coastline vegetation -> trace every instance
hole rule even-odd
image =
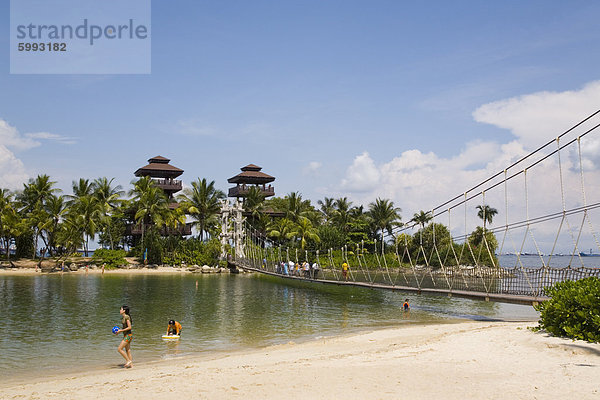
[[[596,277],[590,277],[576,281],[566,281],[557,283],[553,286],[546,289],[547,294],[551,298],[534,307],[540,314],[539,326],[533,330],[543,329],[556,336],[565,337],[592,342],[600,343],[600,279]]]
[[[72,194],[63,195],[48,175],[40,175],[26,182],[20,191],[0,190],[0,252],[5,259],[23,258],[64,260],[80,251],[88,257],[90,242],[95,241],[102,247],[94,252],[94,260],[112,267],[118,266],[126,255],[151,264],[199,264],[216,265],[220,256],[220,203],[226,194],[215,187],[215,182],[198,178],[176,198],[177,205],[148,176],[133,181],[127,197],[122,187],[114,184],[114,180],[103,177],[92,181],[82,178],[72,183]],[[464,243],[455,243],[446,225],[432,222],[431,212],[419,211],[406,224],[402,222],[401,209],[388,199],[377,198],[366,206],[356,205],[346,197],[336,199],[326,197],[315,206],[298,192],[291,192],[283,197],[265,198],[258,188],[252,187],[244,201],[245,216],[250,227],[248,234],[277,243],[290,255],[320,252],[321,257],[340,264],[344,258],[360,261],[372,268],[382,264],[410,266],[409,262],[435,267],[460,264],[498,266],[494,253],[498,244],[493,234],[485,229],[498,211],[486,205],[476,207],[484,225],[474,230]],[[185,238],[181,229],[187,221],[193,225],[196,235]],[[404,226],[419,228],[413,235],[397,229]]]

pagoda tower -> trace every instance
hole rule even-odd
[[[257,187],[264,196],[267,197],[274,196],[275,192],[273,186],[267,184],[274,181],[275,177],[269,175],[261,171],[262,168],[252,163],[241,168],[242,172],[235,176],[228,179],[228,183],[234,183],[237,185],[228,190],[228,197],[239,198],[243,198],[247,197],[251,187]]]
[[[134,174],[137,178],[147,176],[151,178],[157,187],[161,188],[167,196],[169,201],[169,208],[174,209],[180,206],[175,199],[174,194],[182,190],[182,180],[174,179],[183,174],[184,170],[169,164],[170,159],[160,156],[156,156],[148,160],[148,165],[142,167],[137,169]],[[192,235],[192,223],[185,223],[174,229],[163,227],[160,234],[165,234],[175,232],[182,235]],[[141,226],[132,224],[127,226],[126,233],[136,236],[141,235]]]
[[[171,209],[177,207],[177,203],[174,199],[174,194],[181,190],[182,190],[182,181],[174,178],[178,178],[185,171],[169,164],[170,160],[159,155],[148,160],[149,164],[135,171],[135,176],[140,177],[147,176],[151,177],[156,185],[163,190],[169,199]]]

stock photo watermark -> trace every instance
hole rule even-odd
[[[10,33],[10,74],[150,74],[151,68],[151,0],[11,0]]]

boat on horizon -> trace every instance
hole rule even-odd
[[[580,251],[579,256],[586,257],[600,257],[600,253],[593,253],[592,249],[590,249],[589,253],[581,252]]]

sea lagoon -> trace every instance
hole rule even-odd
[[[0,338],[0,379],[18,382],[37,376],[49,377],[84,370],[119,368],[123,361],[116,349],[122,337],[111,334],[111,327],[120,323],[119,307],[124,304],[130,305],[133,324],[132,352],[135,364],[190,355],[223,353],[291,342],[303,342],[327,336],[337,336],[383,328],[423,324],[451,323],[460,320],[481,320],[492,319],[530,321],[534,326],[538,315],[532,307],[443,297],[304,283],[291,285],[282,279],[248,274],[233,275],[227,274],[202,275],[198,274],[107,274],[0,275],[0,330],[4,333]],[[175,319],[184,326],[180,341],[162,341],[168,319]],[[411,312],[404,312],[400,305],[409,297]]]

